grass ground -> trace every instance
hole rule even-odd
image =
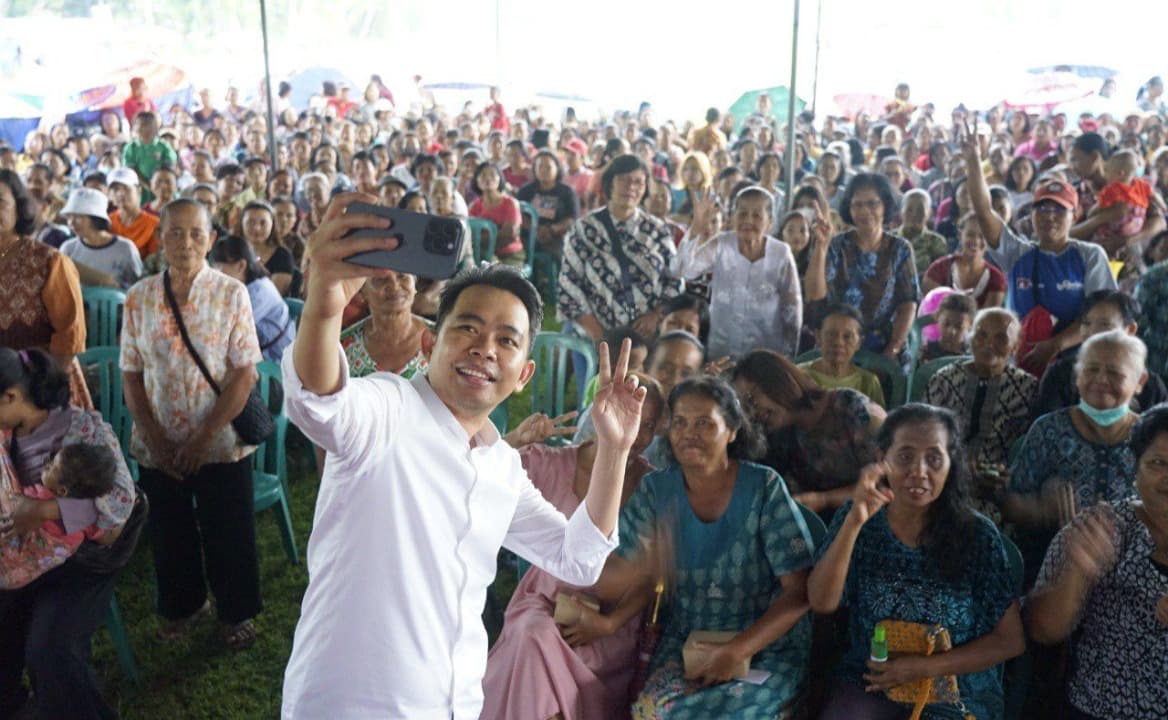
[[[259,638],[254,646],[240,653],[224,649],[214,620],[209,618],[182,641],[164,644],[155,637],[161,622],[154,613],[153,565],[148,543],[144,541],[118,581],[117,595],[141,676],[139,685],[131,684],[118,666],[108,634],[103,628],[94,636],[94,665],[106,691],[106,696],[125,720],[175,718],[186,720],[255,720],[278,718],[284,669],[291,652],[293,635],[308,580],[304,559],[316,501],[317,479],[305,440],[293,431],[289,441],[289,486],[292,520],[302,561],[292,566],[286,558],[272,510],[257,516],[257,531],[264,610],[257,619]],[[517,584],[513,566],[503,563],[493,590],[502,609]],[[509,408],[512,425],[530,413],[530,389],[510,399]],[[544,329],[556,329],[554,321],[548,318]]]

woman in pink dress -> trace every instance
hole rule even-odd
[[[489,655],[483,684],[485,696],[481,720],[523,720],[557,718],[564,720],[604,720],[627,715],[629,685],[633,677],[641,612],[630,618],[608,606],[599,613],[580,605],[581,619],[572,625],[558,626],[553,618],[558,592],[587,596],[587,591],[564,584],[538,568],[532,566],[521,579],[506,609],[504,629]],[[553,447],[541,444],[526,445],[519,451],[530,479],[547,500],[566,516],[574,512],[586,494],[595,454],[595,444],[590,442],[577,446]],[[648,392],[642,412],[642,429],[631,450],[621,504],[627,501],[651,466],[640,456],[652,440],[665,404],[658,385],[650,377],[636,374]]]

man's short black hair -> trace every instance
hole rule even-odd
[[[1103,137],[1099,133],[1089,132],[1081,135],[1074,140],[1073,148],[1085,154],[1099,153],[1101,159],[1107,160],[1109,154],[1107,144]]]
[[[460,295],[469,288],[477,286],[488,286],[511,293],[523,303],[529,316],[528,341],[528,350],[532,347],[536,335],[542,327],[543,315],[543,301],[534,285],[525,278],[515,269],[505,265],[497,264],[488,266],[474,266],[464,270],[451,279],[441,293],[435,324],[435,332],[440,331],[443,324],[453,310]]]
[[[226,163],[218,168],[216,172],[216,180],[220,180],[237,175],[245,174],[244,170],[238,163]]]
[[[116,478],[119,470],[118,459],[114,451],[104,445],[88,444],[73,444],[63,446],[58,453],[61,476],[69,498],[82,499],[93,499],[106,495],[114,489]]]

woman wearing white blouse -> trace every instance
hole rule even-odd
[[[773,197],[758,185],[740,191],[734,198],[730,231],[713,234],[709,222],[717,197],[711,193],[695,201],[694,223],[681,242],[677,255],[671,264],[671,274],[691,281],[712,272],[709,347],[710,358],[740,357],[755,349],[769,349],[790,357],[795,353],[802,320],[802,295],[795,259],[787,244],[765,233],[772,224]]]

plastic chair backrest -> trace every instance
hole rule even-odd
[[[527,236],[525,240],[526,262],[523,271],[526,277],[531,277],[534,271],[534,263],[537,246],[539,216],[534,206],[527,202],[520,202],[521,217],[527,220],[528,224]]]
[[[87,347],[112,346],[119,346],[119,337],[122,321],[122,314],[126,296],[121,290],[101,287],[82,287],[83,303],[85,307],[87,334]]]
[[[929,381],[938,371],[956,362],[970,359],[971,356],[963,355],[947,356],[928,361],[915,369],[912,374],[909,397],[911,402],[924,402],[927,392]]]
[[[801,503],[796,502],[802,514],[805,523],[811,536],[815,549],[818,549],[822,543],[827,533],[827,529],[826,525],[819,515]]]
[[[1021,597],[1024,593],[1025,569],[1024,559],[1020,550],[1016,544],[1005,534],[1001,534],[1001,538],[1006,551],[1011,578],[1016,597]]]
[[[552,332],[541,332],[536,337],[533,347],[533,357],[536,364],[535,375],[533,379],[531,413],[546,413],[550,418],[562,415],[565,411],[567,389],[569,385],[569,373],[572,367],[572,352],[579,353],[585,357],[586,373],[585,383],[597,373],[598,362],[595,349],[589,341],[577,336]],[[573,409],[580,409],[580,398]]]
[[[299,320],[302,314],[305,301],[294,298],[285,298],[285,303],[289,311],[290,317],[294,324],[298,326]]]
[[[87,349],[77,356],[85,375],[96,374],[97,380],[97,391],[93,398],[96,408],[118,437],[123,453],[128,456],[132,419],[126,407],[123,392],[123,380],[120,368],[120,348],[116,346],[100,346]]]
[[[286,481],[286,463],[285,444],[288,421],[282,406],[282,373],[279,365],[271,361],[263,361],[257,365],[257,385],[261,396],[275,417],[276,432],[254,452],[254,470],[276,475],[282,483]],[[273,398],[273,391],[279,386],[278,397]]]
[[[907,339],[906,346],[911,358],[912,367],[915,368],[923,342],[922,330],[929,325],[935,324],[936,320],[932,314],[916,317],[911,327],[909,335]]]
[[[485,262],[493,262],[497,244],[498,229],[495,223],[483,218],[469,218],[467,222],[470,232],[470,241],[472,245],[472,252],[476,265]]]

